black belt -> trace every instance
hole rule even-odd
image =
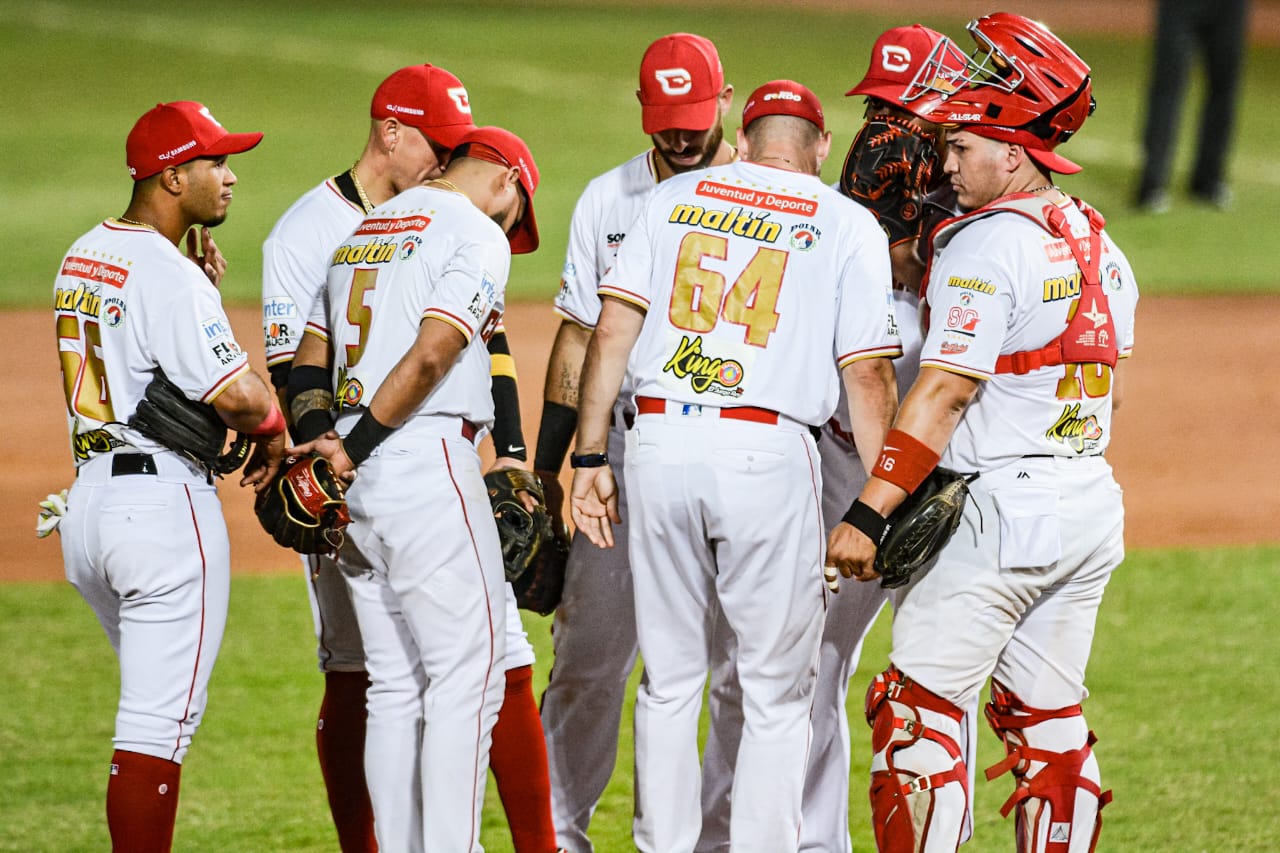
[[[113,455],[112,462],[112,476],[143,475],[157,475],[157,467],[153,456],[149,454],[127,453],[118,453]]]

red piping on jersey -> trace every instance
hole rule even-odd
[[[483,739],[484,717],[484,696],[487,692],[494,662],[494,639],[495,631],[488,586],[471,522],[467,512],[465,499],[454,475],[446,439],[441,439],[441,446],[450,480],[455,490],[472,545],[481,582],[484,592],[486,613],[489,625],[489,653],[488,664],[481,694],[479,711],[476,718],[475,769],[473,773],[472,792],[473,803],[479,793],[476,787],[479,783],[480,745]],[[476,844],[478,833],[473,808],[471,819],[469,843],[468,849]]]
[[[201,602],[199,634],[191,681],[183,714],[179,721],[178,738],[169,759],[171,761],[175,760],[181,745],[182,723],[188,719],[192,700],[196,686],[203,647],[205,620],[205,595],[207,588],[207,564],[197,518],[189,487],[184,484],[183,488],[187,499],[201,563]]]

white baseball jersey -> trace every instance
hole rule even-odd
[[[920,366],[938,368],[984,380],[981,390],[963,415],[940,463],[960,471],[986,471],[1023,456],[1101,455],[1110,441],[1112,408],[1112,370],[1104,365],[1063,365],[1041,368],[1025,375],[995,374],[996,359],[1002,354],[1038,349],[1064,332],[1070,310],[1080,294],[1080,271],[1066,243],[1021,214],[1001,212],[975,216],[952,234],[936,252],[927,283],[928,329]],[[1103,231],[1100,275],[1108,298],[1121,359],[1131,353],[1138,291],[1133,273],[1124,255]],[[1083,213],[1071,203],[1061,204],[1076,237],[1088,237],[1088,223]]]
[[[361,205],[344,196],[338,184],[331,178],[303,195],[278,220],[263,245],[263,328],[268,368],[292,360],[312,306],[326,279],[333,250],[359,225],[365,214]]]
[[[419,406],[414,415],[456,415],[479,426],[492,426],[494,409],[490,388],[490,359],[485,343],[500,323],[510,262],[509,242],[502,229],[461,194],[430,187],[414,187],[376,208],[333,253],[324,298],[315,302],[306,329],[331,341],[334,351],[334,379],[339,409],[367,406],[386,377],[413,344],[423,319],[443,321],[457,329],[468,342],[457,362]]]
[[[891,278],[886,238],[870,213],[822,183],[819,178],[751,163],[739,162],[671,178],[653,192],[622,246],[615,265],[600,284],[599,292],[660,313],[647,318],[630,360],[637,395],[712,406],[752,406],[780,412],[806,424],[821,424],[833,414],[839,394],[839,368],[862,358],[900,355],[901,349],[892,303]],[[821,241],[836,241],[840,252],[811,252]],[[686,233],[680,241],[669,238],[671,228]],[[825,366],[797,371],[796,364]]]
[[[79,238],[64,258],[54,288],[58,342],[73,456],[77,467],[96,455],[126,444],[147,452],[161,452],[161,445],[125,426],[158,368],[191,399],[208,403],[249,369],[247,356],[236,342],[218,291],[203,271],[154,229],[109,219]]]
[[[602,304],[597,289],[601,280],[613,265],[623,239],[641,211],[645,200],[658,184],[654,160],[655,152],[650,149],[592,180],[580,196],[571,219],[569,241],[558,293],[554,304],[556,313],[591,330],[596,326]],[[619,399],[627,409],[632,410],[630,376],[624,380]]]

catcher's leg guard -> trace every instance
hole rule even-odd
[[[1011,770],[1017,782],[1015,791],[1000,810],[1004,817],[1016,806],[1015,830],[1018,853],[1093,853],[1101,827],[1101,808],[1112,799],[1111,791],[1101,792],[1099,768],[1091,747],[1097,738],[1088,730],[1079,704],[1052,710],[1030,708],[999,682],[992,680],[992,701],[984,708],[989,724],[1006,745],[1008,756],[985,772],[989,780]]]
[[[874,679],[867,693],[866,716],[872,728],[872,759],[870,796],[877,849],[882,852],[954,850],[959,847],[968,805],[968,778],[959,741],[961,737],[963,710],[908,679],[900,670],[893,666]]]

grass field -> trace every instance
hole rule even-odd
[[[789,77],[805,82],[822,98],[835,139],[825,175],[833,180],[861,118],[861,99],[842,96],[864,73],[871,44],[882,29],[917,17],[971,45],[962,23],[983,5],[961,4],[947,19],[914,15],[905,1],[892,18],[851,12],[793,9],[769,14],[729,3],[595,7],[581,2],[381,2],[374,12],[349,3],[311,2],[304,7],[268,0],[232,0],[200,12],[137,0],[0,0],[0,63],[12,85],[0,103],[0,226],[6,253],[0,280],[0,307],[43,303],[55,266],[69,243],[103,217],[123,211],[130,187],[123,154],[125,136],[137,116],[158,101],[188,98],[205,101],[228,128],[265,131],[261,147],[231,162],[241,179],[228,221],[216,234],[232,266],[224,286],[228,299],[255,301],[260,291],[260,244],[278,215],[305,190],[354,162],[367,136],[368,100],[383,75],[402,65],[428,60],[451,69],[468,85],[479,123],[503,124],[526,137],[544,174],[537,201],[545,248],[513,265],[512,296],[549,299],[557,285],[571,207],[588,179],[643,148],[634,80],[643,48],[657,35],[684,29],[705,34],[717,43],[737,98],[725,132],[733,134],[747,93],[770,78]],[[1280,84],[1280,48],[1255,46],[1249,53],[1234,159],[1236,206],[1230,213],[1209,212],[1181,199],[1166,217],[1136,216],[1126,210],[1135,177],[1149,47],[1145,38],[1091,35],[1089,20],[1065,13],[1051,20],[1093,66],[1099,110],[1064,150],[1087,168],[1062,184],[1104,211],[1147,291],[1209,292],[1275,289],[1276,222],[1280,220],[1280,165],[1273,153],[1280,117],[1272,102]],[[1192,153],[1188,138],[1179,148],[1178,173],[1184,175]]]
[[[1280,660],[1280,636],[1273,629],[1273,593],[1280,584],[1280,547],[1213,550],[1134,553],[1116,574],[1102,609],[1088,684],[1095,695],[1085,703],[1107,784],[1117,797],[1105,812],[1104,851],[1273,851],[1280,847],[1280,744],[1274,736],[1276,660]],[[323,851],[336,849],[313,749],[314,718],[323,681],[314,670],[313,640],[300,576],[240,576],[233,581],[231,615],[207,714],[184,768],[176,851]],[[117,684],[112,654],[90,611],[67,585],[17,584],[0,587],[0,684],[4,685],[0,730],[0,851],[94,851],[108,848],[102,805]],[[887,653],[887,619],[878,621],[851,689],[849,709],[854,746],[852,813],[855,850],[872,848],[864,797],[867,731],[861,722],[861,690]],[[598,851],[630,850],[630,711],[627,707],[617,772],[594,821]],[[1013,850],[1010,827],[997,816],[1009,784],[1008,777],[978,785],[975,851]],[[511,850],[502,813],[490,784],[483,841],[489,851]],[[539,654],[535,688],[540,694],[550,660],[549,621],[532,616],[525,621]],[[980,767],[995,763],[1000,747],[985,726],[980,734]]]
[[[449,67],[468,84],[479,122],[507,125],[527,138],[544,173],[537,200],[544,249],[513,264],[512,297],[548,301],[558,280],[570,210],[586,181],[644,147],[633,91],[639,56],[653,37],[688,29],[714,38],[739,97],[725,131],[732,134],[745,95],[768,78],[791,77],[809,84],[823,99],[836,138],[825,175],[833,179],[860,119],[861,102],[840,97],[862,74],[873,37],[885,27],[916,19],[956,35],[977,6],[957,3],[954,18],[917,16],[904,1],[893,18],[860,13],[788,9],[767,14],[729,4],[598,8],[582,2],[379,3],[375,11],[352,3],[227,2],[201,9],[142,2],[0,2],[0,66],[9,85],[0,107],[0,224],[6,260],[0,275],[0,308],[44,305],[58,260],[72,239],[128,202],[123,140],[136,117],[159,100],[203,99],[230,129],[266,131],[260,148],[231,161],[241,179],[229,220],[216,235],[232,266],[224,287],[228,299],[252,305],[258,298],[261,242],[276,218],[300,193],[352,163],[364,143],[369,95],[386,72],[425,60]],[[1273,734],[1280,641],[1273,628],[1273,596],[1280,585],[1280,546],[1134,553],[1116,575],[1100,616],[1086,706],[1108,786],[1113,787],[1101,851],[1272,851],[1280,848],[1280,746]],[[336,849],[315,759],[312,728],[322,686],[301,578],[285,575],[236,577],[227,636],[211,689],[210,707],[184,771],[177,851],[323,851]],[[1280,205],[1279,111],[1280,47],[1251,48],[1233,160],[1237,203],[1230,213],[1211,212],[1178,198],[1166,217],[1139,216],[1126,209],[1135,177],[1149,44],[1140,37],[1090,34],[1080,21],[1051,21],[1094,67],[1099,111],[1063,151],[1087,167],[1062,185],[1104,210],[1146,293],[1274,293]],[[90,611],[66,584],[12,584],[0,592],[0,851],[94,851],[108,848],[103,802],[118,681],[112,654]],[[854,847],[872,847],[865,806],[866,729],[861,726],[861,688],[883,665],[888,646],[887,618],[872,631],[852,690]],[[616,774],[592,827],[601,853],[630,849],[630,708]],[[1012,850],[1009,826],[997,817],[1009,781],[979,784],[975,851]],[[527,616],[540,691],[551,661],[548,620]],[[483,840],[487,850],[511,850],[491,786]],[[1177,175],[1184,176],[1191,156],[1189,123],[1178,151]],[[979,760],[993,764],[999,745],[984,729]]]

